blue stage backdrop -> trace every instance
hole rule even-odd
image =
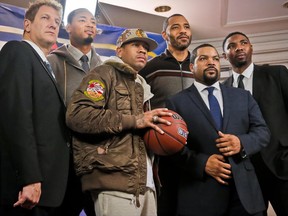
[[[15,40],[21,40],[23,31],[23,22],[25,11],[25,9],[18,7],[2,3],[0,3],[0,49],[6,41]],[[100,56],[105,56],[107,57],[115,55],[115,45],[116,41],[119,36],[126,28],[121,27],[111,26],[102,24],[98,24],[97,27],[99,29],[99,33],[96,37],[94,41],[94,46]],[[158,45],[158,48],[152,52],[149,52],[149,56],[150,58],[160,54],[165,50],[166,44],[161,35],[155,33],[147,32],[147,36],[157,41]],[[64,43],[68,43],[68,35],[65,29],[61,29],[59,35],[57,43],[54,48]],[[141,24],[134,28],[141,28]]]

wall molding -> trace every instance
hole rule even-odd
[[[247,34],[253,46],[253,62],[257,64],[278,64],[285,65],[288,69],[288,29],[283,31],[278,31],[270,32],[255,34]],[[209,43],[216,47],[220,55],[223,53],[222,48],[222,44],[224,37],[222,38],[218,38],[203,40],[193,40],[188,49],[193,50],[197,46],[203,43]],[[222,58],[221,59],[221,77],[224,78],[230,75],[230,67],[229,62]]]

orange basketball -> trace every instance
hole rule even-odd
[[[158,123],[157,126],[161,128],[165,133],[164,134],[160,134],[160,133],[151,128],[152,129],[147,130],[144,136],[144,141],[146,145],[147,148],[153,152],[158,155],[162,155],[162,156],[175,154],[176,153],[183,149],[187,142],[187,138],[188,134],[187,126],[185,122],[181,116],[177,113],[171,110],[168,111],[174,114],[171,116],[166,116],[160,117],[167,120],[171,122],[171,125],[161,124],[163,123]]]

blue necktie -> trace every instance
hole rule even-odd
[[[213,95],[214,87],[210,87],[206,88],[209,94],[208,93],[208,97],[210,109],[211,114],[216,124],[218,130],[221,130],[222,128],[222,116],[221,111],[217,98]]]

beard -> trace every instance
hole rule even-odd
[[[233,65],[236,65],[234,66],[238,68],[244,66],[248,63],[247,62],[246,59],[245,61],[234,61]]]
[[[83,40],[83,44],[86,45],[91,44],[93,42],[93,38],[90,36],[89,36]]]
[[[246,57],[239,58],[238,59],[236,55],[231,56],[233,55],[228,56],[228,60],[230,61],[231,65],[235,66],[237,68],[245,67],[246,66],[250,65],[250,64],[252,60],[252,51],[247,51],[246,55],[244,56]]]
[[[208,86],[213,85],[217,80],[218,82],[219,76],[219,72],[216,68],[216,72],[214,76],[208,76],[206,72],[206,70],[207,70],[210,68],[206,68],[208,69],[205,69],[203,75],[203,79],[204,83],[208,85]]]
[[[183,43],[177,42],[177,41],[174,36],[173,38],[170,34],[169,36],[170,42],[172,47],[176,48],[178,50],[182,51],[188,48],[191,42],[192,38],[190,37],[188,42],[187,43]]]

